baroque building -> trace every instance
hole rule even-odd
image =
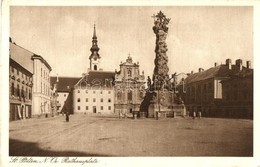
[[[129,56],[126,60],[126,62],[120,64],[120,71],[116,71],[115,78],[115,112],[117,113],[130,114],[134,112],[140,112],[140,106],[144,98],[145,94],[145,78],[144,73],[143,71],[141,75],[139,69],[139,63],[134,63],[131,57]]]

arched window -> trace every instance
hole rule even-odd
[[[97,65],[94,65],[94,70],[97,70]]]

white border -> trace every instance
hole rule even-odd
[[[185,2],[165,0],[164,1],[152,0],[147,1],[143,0],[122,1],[116,0],[97,0],[95,1],[87,0],[22,0],[12,1],[2,0],[1,20],[2,28],[1,44],[0,67],[0,108],[1,115],[0,119],[1,127],[1,153],[0,166],[8,165],[9,155],[8,157],[9,125],[9,120],[4,118],[8,118],[9,104],[9,94],[8,90],[9,86],[9,78],[8,74],[9,68],[9,52],[8,48],[9,34],[9,6],[213,6],[254,6],[254,158],[217,157],[159,157],[161,158],[153,157],[139,157],[117,158],[98,158],[102,162],[94,166],[147,166],[151,167],[156,166],[203,166],[207,167],[209,166],[213,167],[224,166],[237,166],[260,167],[260,143],[259,145],[260,138],[259,134],[260,132],[258,119],[260,119],[258,96],[259,95],[255,93],[260,91],[257,85],[260,85],[258,76],[260,76],[259,68],[258,68],[260,52],[259,48],[260,42],[260,2],[256,1],[245,1],[241,0],[225,1],[208,0],[192,1],[190,0]],[[57,166],[57,164],[44,164],[47,166]],[[77,166],[74,164],[66,164],[66,166]],[[21,164],[15,164],[14,166],[21,166]],[[22,166],[28,166],[26,163]],[[33,164],[29,166],[37,166]],[[60,166],[65,164],[61,164]]]

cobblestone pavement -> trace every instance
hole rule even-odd
[[[10,155],[37,156],[253,156],[253,120],[206,118],[199,119],[183,118],[170,118],[158,120],[152,119],[121,119],[105,116],[71,115],[70,122],[65,122],[65,116],[59,116],[50,118],[30,119],[10,122],[9,131],[9,136],[10,140],[9,147]]]

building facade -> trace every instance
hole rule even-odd
[[[243,66],[241,59],[236,60],[236,64],[232,64],[230,59],[226,59],[226,64],[217,65],[215,62],[215,65],[216,66],[204,71],[201,67],[198,73],[191,73],[185,80],[178,85],[180,95],[184,101],[187,110],[190,114],[194,112],[202,112],[203,116],[220,117],[227,117],[225,116],[233,117],[237,117],[236,113],[231,114],[227,114],[228,111],[226,106],[230,106],[232,100],[228,101],[226,100],[229,98],[227,94],[227,89],[232,90],[226,87],[228,86],[234,78],[235,75],[241,75],[244,73],[252,73],[253,70],[248,66]],[[237,78],[236,81],[238,83],[248,82],[247,87],[242,90],[252,94],[252,85],[249,81],[245,81]],[[235,89],[233,86],[233,92],[238,92],[239,87],[237,86]],[[243,102],[243,98],[233,96],[234,99],[238,98]],[[251,112],[250,108],[254,105],[251,103],[251,107],[247,106]],[[251,64],[248,61],[247,64]]]
[[[10,67],[9,76],[10,94],[9,98],[10,102],[10,121],[14,120],[28,118],[35,116],[39,116],[45,114],[50,114],[51,109],[50,102],[50,97],[51,93],[50,86],[50,79],[49,75],[51,68],[49,64],[42,57],[31,52],[14,43],[10,37],[9,46]]]
[[[139,112],[140,110],[140,106],[144,98],[145,94],[145,78],[144,73],[143,71],[141,75],[139,69],[139,63],[134,63],[131,57],[129,56],[126,60],[126,62],[120,64],[120,71],[115,74],[115,113],[131,114],[134,112]]]
[[[9,60],[9,101],[10,105],[9,112],[9,119],[10,121],[22,119],[31,118],[32,116],[32,100],[33,78],[33,62],[31,59],[32,53],[21,47],[12,42],[10,38],[9,47],[10,45]]]
[[[81,79],[75,85],[73,91],[73,113],[85,113],[89,114],[92,113],[109,114],[114,113],[114,93],[113,84],[115,72],[103,71],[100,67],[100,62],[101,58],[98,52],[99,51],[98,42],[96,34],[96,29],[94,24],[94,30],[92,40],[91,54],[89,57],[90,63],[90,67],[88,70],[88,72],[83,74]]]
[[[47,62],[48,61],[44,60],[42,56],[34,54],[32,57],[34,67],[33,76],[33,81],[34,85],[33,88],[33,115],[36,116],[45,116],[45,117],[51,114],[51,109],[50,100],[51,96],[50,81],[50,74],[51,70],[52,70],[50,66]]]
[[[74,113],[85,113],[89,114],[91,113],[110,114],[114,113],[114,91],[113,84],[114,72],[98,71],[89,71],[86,75],[81,78],[78,83],[74,86],[73,95],[73,99]]]

